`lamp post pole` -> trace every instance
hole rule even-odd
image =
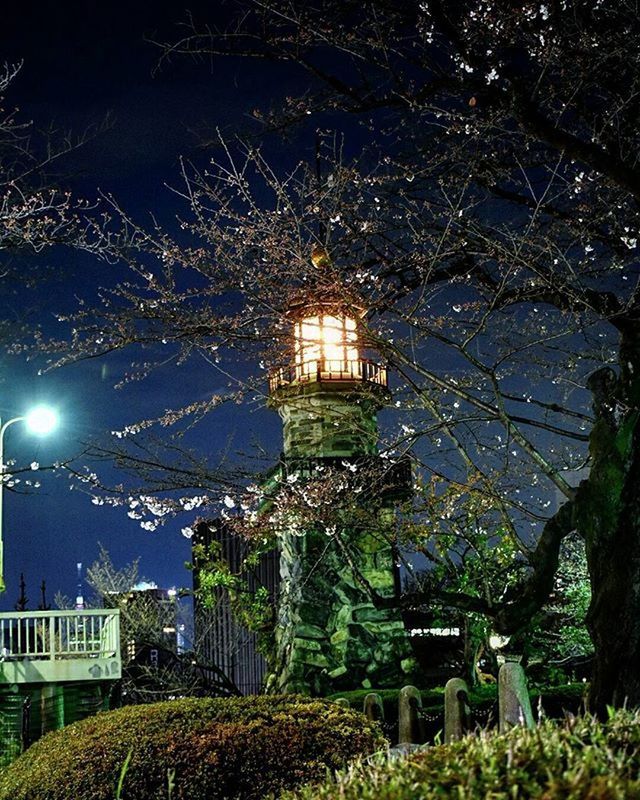
[[[31,432],[38,435],[45,435],[53,429],[57,423],[57,418],[55,412],[43,406],[38,406],[25,415],[14,417],[3,423],[0,418],[0,593],[4,593],[6,586],[4,578],[4,554],[3,525],[3,502],[5,473],[4,450],[4,436],[7,429],[17,422],[24,421]]]
[[[4,485],[5,470],[4,455],[4,436],[8,427],[17,422],[25,420],[25,416],[19,416],[9,420],[2,424],[0,419],[0,593],[4,593],[6,587],[4,579],[4,554],[3,525],[3,507]]]

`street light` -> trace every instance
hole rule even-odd
[[[34,408],[25,415],[13,418],[3,423],[0,418],[0,593],[4,592],[6,587],[4,579],[3,536],[3,498],[5,465],[4,464],[4,435],[8,427],[20,421],[24,421],[29,431],[36,435],[47,435],[57,424],[57,414],[51,409],[42,405]]]

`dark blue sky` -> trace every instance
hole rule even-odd
[[[128,212],[142,219],[150,209],[167,223],[179,208],[164,183],[177,183],[177,164],[180,154],[205,162],[200,135],[217,127],[228,130],[249,126],[247,111],[263,103],[289,79],[285,67],[257,68],[244,62],[198,63],[180,59],[152,75],[159,53],[144,37],[171,39],[185,14],[181,3],[164,4],[108,2],[44,2],[32,0],[4,11],[0,33],[0,61],[25,61],[7,102],[20,108],[22,119],[32,119],[36,128],[84,129],[112,113],[113,126],[60,164],[68,186],[90,199],[98,189],[113,194]],[[5,575],[8,591],[0,601],[0,607],[11,608],[17,599],[19,572],[24,572],[32,609],[37,603],[39,582],[45,578],[50,598],[56,590],[75,595],[75,562],[92,563],[100,540],[121,565],[140,555],[142,574],[162,586],[187,585],[191,578],[182,565],[189,555],[189,542],[178,532],[186,520],[169,524],[155,533],[145,532],[122,511],[94,506],[80,491],[70,491],[65,475],[38,474],[43,488],[30,496],[5,492]],[[22,464],[54,462],[78,451],[84,441],[224,388],[224,380],[204,363],[185,367],[180,375],[159,373],[149,381],[117,391],[112,386],[129,359],[122,354],[104,363],[93,361],[38,376],[38,365],[3,356],[0,362],[0,411],[4,419],[19,414],[35,400],[51,400],[59,407],[63,426],[46,441],[37,441],[17,424],[6,434],[5,453]],[[52,279],[32,294],[3,298],[2,314],[29,314],[51,325],[53,311],[73,305],[75,295],[90,295],[96,285],[109,283],[116,277],[106,265],[69,251],[41,255],[41,263],[54,267]],[[196,434],[202,449],[215,458],[224,448],[246,448],[254,432],[276,453],[278,448],[279,422],[274,413],[242,409],[234,405],[200,427]],[[189,3],[196,20],[222,21],[229,7],[215,2]]]

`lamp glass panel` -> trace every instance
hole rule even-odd
[[[296,325],[296,347],[297,351],[296,366],[296,378],[308,376],[317,372],[319,362],[321,358],[321,328],[320,317],[315,316],[306,318]]]
[[[316,315],[303,319],[295,325],[296,348],[296,379],[310,378],[319,371],[341,375],[346,372],[351,373],[360,370],[357,342],[356,321],[350,318],[331,315]]]
[[[343,321],[337,317],[324,315],[322,319],[321,330],[321,338],[323,354],[325,362],[329,362],[325,367],[330,371],[335,369],[340,370],[340,362],[344,361],[345,353],[345,338],[344,334]],[[332,362],[336,362],[335,366]]]
[[[359,355],[357,345],[356,320],[347,317],[344,318],[345,330],[345,355],[347,360],[357,362],[359,358]]]

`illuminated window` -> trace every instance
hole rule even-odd
[[[321,314],[302,319],[295,327],[296,349],[296,379],[312,379],[316,376],[343,378],[351,374],[355,377],[360,377],[361,369],[357,345],[356,322],[352,318]]]

